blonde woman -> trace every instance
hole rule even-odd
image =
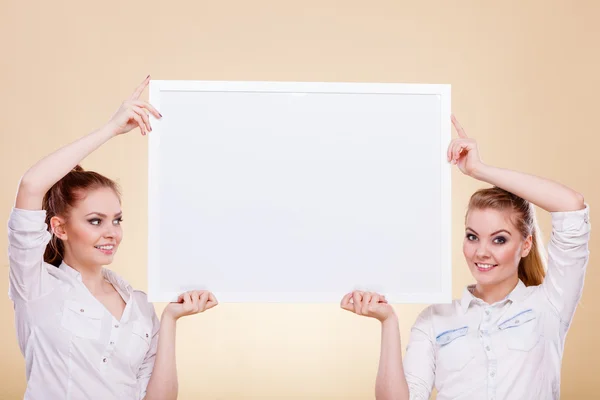
[[[590,231],[589,210],[581,194],[558,183],[523,173],[486,165],[480,159],[476,142],[468,136],[453,116],[452,121],[459,137],[450,143],[447,154],[448,161],[457,166],[462,173],[494,186],[476,192],[471,197],[466,215],[463,251],[467,265],[476,283],[466,288],[461,298],[449,304],[433,305],[425,309],[414,324],[403,361],[397,316],[384,297],[375,293],[351,292],[342,299],[341,307],[356,314],[379,319],[382,327],[382,343],[376,386],[376,399],[428,400],[434,386],[438,392],[437,400],[458,399],[494,400],[507,399],[559,399],[561,366],[565,339],[582,292],[589,254],[588,245]],[[548,248],[548,264],[546,269],[533,204],[551,213],[552,233]]]

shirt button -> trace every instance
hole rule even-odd
[[[84,309],[80,309],[80,312],[83,313],[84,311]]]
[[[107,361],[106,357],[105,359],[104,357],[102,361],[104,362],[102,363],[104,363],[108,362]]]
[[[488,351],[490,351],[490,346],[486,346],[485,349]]]
[[[517,319],[516,321],[515,319],[515,324],[519,324],[520,322],[521,321]]]
[[[114,345],[114,342],[112,341],[111,340],[110,345]]]
[[[117,324],[114,325],[115,328],[119,328],[119,325]]]
[[[495,373],[493,370],[490,374],[491,377],[495,377]]]
[[[486,309],[485,312],[486,315],[490,315],[490,310],[488,309]]]
[[[149,336],[148,332],[147,334],[146,332],[145,337],[148,338]]]

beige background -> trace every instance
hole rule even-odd
[[[158,79],[452,83],[454,112],[472,136],[479,140],[482,156],[486,162],[551,177],[582,191],[593,210],[600,199],[597,119],[600,61],[600,1],[410,1],[306,0],[206,1],[36,1],[0,0],[1,173],[0,220],[7,221],[20,175],[40,157],[103,124],[139,81],[149,74]],[[337,305],[223,305],[205,314],[180,320],[177,351],[181,399],[372,399],[379,347],[379,323],[340,310]],[[108,143],[84,162],[83,167],[99,171],[119,181],[124,189],[125,241],[112,267],[138,288],[146,289],[147,140],[136,132]],[[600,300],[599,235],[592,234],[590,265],[584,295],[567,340],[562,373],[562,399],[596,399],[598,345],[595,337],[600,326],[595,306]],[[15,339],[12,305],[5,294],[0,297],[0,399],[21,399],[25,388],[24,363]],[[461,252],[464,211],[469,195],[482,184],[453,172],[453,290],[456,297],[471,280]],[[423,305],[397,306],[405,346],[411,324]],[[0,235],[0,289],[6,294],[8,272],[5,234]],[[550,219],[544,212],[539,216],[547,239]]]

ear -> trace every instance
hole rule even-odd
[[[528,256],[528,255],[532,249],[533,241],[532,235],[529,235],[525,241],[522,247],[522,253],[521,257],[523,258]]]
[[[66,222],[63,218],[56,216],[55,216],[50,219],[50,225],[55,236],[62,240],[67,240],[67,235],[65,227],[66,223]]]

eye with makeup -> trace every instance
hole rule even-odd
[[[100,218],[93,218],[88,220],[88,222],[92,225],[97,226],[101,225],[102,219]],[[113,225],[119,225],[123,222],[123,218],[121,217],[119,217],[114,220],[113,221]]]
[[[508,239],[504,236],[498,236],[493,239],[493,243],[496,244],[501,245],[506,243]],[[467,240],[472,242],[478,240],[478,237],[474,234],[470,232],[467,232],[465,236]]]
[[[100,225],[101,221],[101,219],[97,218],[91,218],[93,219],[89,219],[88,221],[91,225],[95,225],[96,226]]]
[[[507,240],[504,236],[498,236],[493,239],[493,243],[496,244],[504,244],[508,241]]]

